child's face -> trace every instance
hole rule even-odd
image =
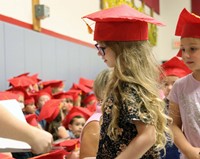
[[[104,51],[105,55],[102,54],[100,50],[98,50],[98,55],[101,56],[102,60],[107,64],[107,66],[111,68],[115,66],[116,60],[116,56],[114,52],[108,47],[106,47],[106,46],[102,44],[98,44],[98,47],[101,48],[105,48]]]
[[[29,104],[25,106],[23,110],[24,112],[30,114],[34,114],[36,110],[36,108],[35,104]]]
[[[73,103],[71,99],[70,101],[67,99],[62,99],[63,107],[62,105],[62,110],[66,112],[67,113],[72,109],[73,105]]]
[[[69,124],[68,128],[69,126],[69,130],[71,130],[77,139],[78,138],[79,138],[84,125],[86,121],[84,118],[75,118],[74,117],[73,122],[72,124]]]
[[[50,97],[47,95],[41,95],[43,96],[39,97],[38,104],[39,105],[37,105],[39,109],[41,109],[43,105],[44,105],[46,101],[50,100]]]
[[[183,60],[185,63],[193,72],[198,71],[200,70],[200,39],[192,38],[182,38],[181,40],[181,44],[182,56]]]
[[[165,97],[168,96],[169,92],[170,92],[174,83],[174,82],[178,79],[180,78],[176,76],[167,76],[163,79],[162,84],[162,89],[164,93]]]

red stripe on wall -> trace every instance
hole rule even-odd
[[[89,47],[93,48],[94,46],[91,44],[77,39],[61,34],[54,32],[53,31],[42,28],[41,33],[42,33],[58,38],[69,41],[75,43]],[[34,25],[24,22],[20,21],[16,19],[6,16],[0,14],[0,21],[6,22],[12,24],[25,28],[32,30],[33,26]]]

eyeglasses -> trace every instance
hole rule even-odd
[[[99,52],[100,52],[102,56],[105,56],[105,51],[106,47],[100,47],[99,44],[95,44],[95,46]]]

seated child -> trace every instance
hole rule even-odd
[[[53,135],[53,139],[56,140],[60,138],[67,138],[66,134],[67,136],[66,130],[64,130],[64,133],[61,133],[62,129],[60,131],[59,127],[62,126],[62,121],[64,117],[64,115],[62,111],[62,107],[63,105],[61,100],[59,99],[50,99],[45,103],[41,109],[41,111],[38,118],[39,121],[44,120],[47,122],[46,125],[45,130],[49,132]],[[60,134],[65,134],[61,136]]]
[[[76,106],[74,106],[70,111],[63,121],[63,126],[67,129],[67,133],[70,139],[79,138],[81,134],[81,132],[86,121],[92,114],[87,108],[80,107]]]

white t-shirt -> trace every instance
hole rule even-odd
[[[179,108],[181,116],[183,131],[187,139],[191,144],[192,145],[196,147],[200,147],[200,82],[193,78],[192,74],[190,74],[186,76],[177,80],[174,84],[172,89],[169,94],[167,98],[171,101],[179,105]],[[182,153],[181,158],[182,159],[186,159],[186,158]]]

